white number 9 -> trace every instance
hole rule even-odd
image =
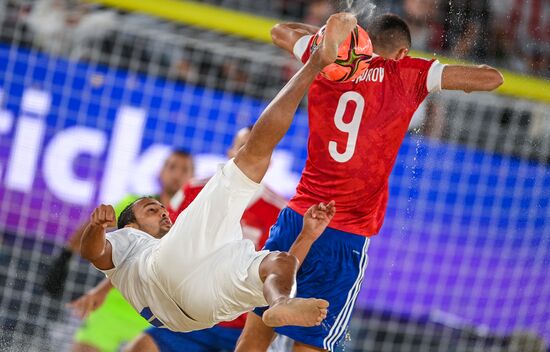
[[[336,161],[342,163],[349,161],[352,157],[354,153],[358,136],[358,132],[362,117],[364,108],[364,98],[358,93],[353,91],[349,91],[341,95],[334,117],[335,126],[341,131],[348,133],[348,138],[345,149],[343,153],[338,152],[337,147],[337,141],[330,141],[328,145],[330,156]],[[352,119],[349,123],[345,123],[343,120],[345,110],[349,101],[355,102],[355,110]]]

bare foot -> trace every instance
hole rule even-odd
[[[319,325],[326,317],[329,304],[326,300],[311,298],[286,298],[280,300],[273,304],[272,304],[270,308],[264,312],[262,320],[268,327],[291,326],[300,326],[309,327]]]
[[[323,67],[328,65],[334,62],[338,55],[338,49],[340,45],[350,34],[357,24],[357,20],[354,15],[347,13],[338,13],[331,16],[327,21],[325,33],[322,43],[316,53],[319,57],[319,64]]]

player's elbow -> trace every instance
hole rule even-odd
[[[462,90],[466,92],[481,91],[491,91],[503,84],[504,80],[502,74],[494,68],[486,65],[474,66],[450,65],[444,68],[442,76],[442,89],[457,90]]]
[[[283,42],[284,34],[286,29],[284,23],[277,23],[272,27],[270,32],[272,41],[274,44],[280,47]]]
[[[494,90],[501,86],[504,82],[504,78],[502,74],[496,69],[492,67],[484,65],[482,67],[484,71],[483,74],[485,85],[485,90],[490,91]]]
[[[292,24],[288,23],[278,23],[272,27],[270,32],[272,41],[275,45],[284,50],[292,54],[293,53],[294,45],[299,38],[304,35],[303,31],[299,29],[293,28]]]
[[[101,248],[92,246],[90,247],[83,247],[81,250],[81,254],[82,258],[88,261],[92,264],[97,268],[101,270],[108,270],[113,268],[114,264],[112,263],[112,259],[110,259],[110,253],[108,256],[105,248]]]
[[[80,255],[83,259],[87,260],[93,264],[97,259],[102,257],[105,252],[105,244],[100,244],[87,241],[86,238],[83,238],[80,249]]]
[[[98,253],[97,250],[92,249],[87,246],[82,245],[80,251],[80,256],[84,259],[88,261],[92,262],[102,255],[100,254],[102,253]]]
[[[504,78],[502,74],[498,70],[494,69],[493,68],[495,77],[494,78],[494,88],[492,89],[495,89],[501,86],[504,82]]]

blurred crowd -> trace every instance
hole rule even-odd
[[[118,17],[116,11],[99,7],[89,3],[85,3],[75,0],[45,0],[27,1],[7,0],[3,5],[3,14],[0,18],[2,22],[2,41],[12,41],[19,44],[36,46],[50,53],[61,55],[84,56],[79,53],[90,42],[103,39],[118,26]]]
[[[486,62],[522,73],[550,78],[550,1],[543,0],[402,0],[398,11],[407,21],[411,27],[414,49],[442,53],[451,57],[479,62]]]
[[[333,11],[350,8],[357,13],[362,14],[361,19],[364,25],[368,20],[369,16],[390,11],[401,15],[409,25],[412,33],[413,49],[432,53],[443,54],[456,59],[490,63],[497,66],[506,68],[522,73],[550,78],[550,1],[546,0],[340,0],[333,1],[321,0],[297,1],[305,5],[295,15],[312,24],[321,24]],[[295,1],[282,1],[293,4],[292,8],[297,9]],[[371,4],[377,5],[373,11]]]
[[[350,9],[361,15],[362,23],[366,24],[370,15],[387,12],[394,12],[405,18],[412,31],[413,49],[433,53],[442,54],[458,59],[480,62],[486,62],[522,73],[550,78],[550,1],[546,0],[280,0],[268,2],[283,17],[321,26],[332,12]],[[224,7],[236,2],[244,3],[248,1],[222,0],[208,0]],[[267,1],[260,1],[264,6]]]
[[[207,3],[293,21],[300,21],[321,26],[332,12],[349,9],[359,14],[360,22],[367,24],[369,16],[389,11],[397,13],[406,19],[412,31],[413,49],[464,60],[486,63],[510,69],[521,73],[550,78],[550,1],[546,0],[279,0],[275,1],[259,0],[203,0]],[[230,77],[225,81],[232,84],[231,90],[248,93],[258,92],[265,88],[270,95],[269,85],[278,86],[288,74],[265,68],[265,63],[254,72],[253,62],[258,58],[247,60],[246,55],[216,60],[217,55],[196,54],[197,49],[194,43],[185,48],[178,48],[171,44],[162,46],[162,41],[133,37],[120,29],[129,23],[137,24],[139,28],[153,28],[178,33],[178,26],[159,21],[146,16],[131,14],[76,0],[0,0],[1,39],[37,46],[46,51],[76,59],[91,59],[99,53],[106,57],[117,51],[121,57],[131,59],[118,61],[116,65],[140,70],[154,60],[159,61],[159,73],[194,83],[206,83],[201,81],[205,77]],[[270,51],[268,44],[255,51]],[[205,82],[211,85],[217,82]]]

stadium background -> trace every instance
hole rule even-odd
[[[254,121],[263,107],[298,67],[294,60],[267,43],[274,18],[321,23],[331,8],[323,1],[209,1],[198,3],[183,1],[103,1],[95,4],[57,0],[27,1],[0,1],[0,225],[2,246],[0,252],[0,351],[66,351],[78,322],[62,305],[91,287],[101,277],[82,261],[73,260],[64,296],[59,301],[44,294],[41,286],[46,265],[97,202],[114,202],[127,192],[150,194],[158,187],[154,176],[170,147],[183,147],[195,154],[199,176],[208,176],[223,156],[236,130]],[[355,0],[354,10],[366,8],[363,19],[371,12],[398,11],[411,23],[417,56],[447,55],[456,59],[490,63],[506,68],[506,83],[497,94],[442,93],[432,96],[418,111],[401,149],[390,182],[391,195],[385,226],[369,247],[370,261],[345,350],[359,351],[545,351],[550,343],[550,206],[550,106],[550,32],[550,4],[544,1],[402,1],[376,1],[376,7]],[[304,105],[275,156],[267,182],[286,197],[291,196],[306,157],[307,124]],[[501,33],[502,20],[515,30]]]

